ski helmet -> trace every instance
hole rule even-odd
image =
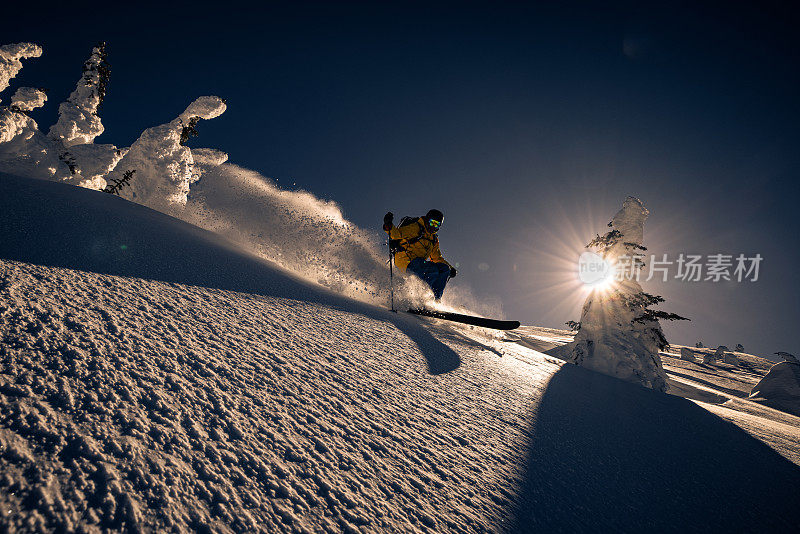
[[[430,229],[436,232],[443,221],[443,215],[441,211],[436,209],[432,209],[426,214],[425,218]]]

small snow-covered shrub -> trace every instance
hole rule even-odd
[[[703,355],[703,362],[704,364],[715,363],[718,359],[716,353],[706,352]]]
[[[120,195],[120,191],[126,186],[128,186],[131,179],[136,170],[130,170],[125,172],[121,178],[112,182],[114,183],[107,184],[103,190],[103,192],[113,194]]]
[[[740,365],[739,364],[739,359],[737,355],[731,352],[725,352],[723,356],[723,361],[724,363],[736,366]]]

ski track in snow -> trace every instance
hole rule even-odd
[[[508,515],[515,480],[519,481],[528,402],[556,365],[542,362],[532,381],[510,383],[497,355],[456,334],[443,340],[461,356],[461,368],[446,375],[430,375],[417,345],[390,323],[305,302],[2,261],[2,366],[0,370],[0,509],[7,525],[34,530],[73,529],[78,526],[172,528],[183,527],[270,531],[278,528],[318,530],[446,528],[455,531],[492,530]]]

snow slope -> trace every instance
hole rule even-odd
[[[790,531],[800,525],[800,514],[793,499],[800,480],[800,437],[766,417],[743,410],[717,415],[710,403],[661,394],[561,362],[531,346],[566,342],[563,332],[527,329],[504,340],[475,329],[459,329],[350,300],[314,285],[207,232],[157,212],[105,194],[57,183],[0,177],[0,531],[128,530],[414,532],[561,531]],[[774,432],[757,434],[755,421]]]

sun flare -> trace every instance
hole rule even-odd
[[[583,283],[584,287],[593,291],[606,291],[611,288],[615,279],[615,271],[613,263],[607,260],[595,252],[587,251],[581,254],[578,260],[578,270],[577,268],[578,279]]]

